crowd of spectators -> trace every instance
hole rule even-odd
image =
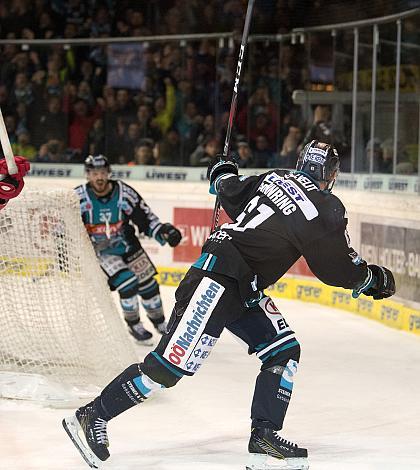
[[[237,58],[237,45],[228,40],[164,41],[111,45],[31,45],[31,39],[74,38],[97,38],[225,32],[234,31],[239,39],[247,2],[240,0],[165,0],[142,2],[123,0],[12,0],[0,2],[0,35],[2,39],[26,39],[27,46],[5,44],[0,47],[0,104],[14,152],[37,162],[81,162],[89,154],[105,153],[113,164],[205,166],[222,148],[228,119]],[[306,141],[324,131],[323,138],[341,146],[346,155],[345,137],[333,132],[328,110],[315,110],[313,123],[303,123],[299,108],[293,105],[291,97],[294,89],[308,87],[304,47],[298,44],[267,45],[255,43],[250,46],[250,64],[241,81],[236,122],[231,143],[241,167],[294,167],[298,152]],[[339,17],[344,11],[332,8],[343,2],[320,0],[262,0],[257,3],[252,25],[252,33],[284,33],[295,27],[309,25],[322,19],[322,9],[327,4]],[[390,0],[381,3],[382,7],[397,3]]]

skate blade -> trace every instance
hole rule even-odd
[[[143,346],[149,347],[154,345],[153,339],[145,340],[139,340],[135,339],[135,341],[136,345],[145,347]]]
[[[62,424],[64,428],[71,440],[82,456],[85,461],[91,468],[100,469],[102,461],[96,456],[86,443],[84,443],[80,437],[79,432],[83,433],[77,418],[74,416],[62,420]]]
[[[296,458],[278,459],[270,456],[266,454],[262,454],[250,453],[248,463],[245,470],[309,470],[309,463],[307,458]]]

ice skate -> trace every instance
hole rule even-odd
[[[144,345],[146,346],[150,346],[153,344],[152,337],[153,336],[151,332],[150,332],[146,329],[141,321],[139,321],[139,322],[133,325],[129,325],[129,333],[137,340],[138,344]]]
[[[248,449],[250,455],[246,470],[305,470],[309,469],[309,464],[307,458],[308,454],[306,449],[298,447],[297,445],[282,438],[274,430],[266,428],[254,428],[251,433]]]
[[[74,415],[68,418],[63,419],[62,423],[64,428],[72,441],[88,465],[92,468],[101,468],[101,462],[109,458],[110,455],[108,449],[109,444],[107,434],[107,422],[99,416],[92,402],[78,409]]]

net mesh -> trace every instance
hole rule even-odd
[[[98,264],[93,248],[81,220],[78,198],[71,190],[53,190],[49,191],[26,191],[0,212],[0,371],[27,374],[39,374],[62,384],[82,389],[92,385],[101,387],[127,366],[136,361],[135,353],[122,319],[114,303],[104,275]]]

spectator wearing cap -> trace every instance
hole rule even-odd
[[[237,162],[239,168],[251,168],[255,167],[253,156],[251,149],[248,143],[249,142],[241,141],[237,144],[237,150],[238,158]]]

